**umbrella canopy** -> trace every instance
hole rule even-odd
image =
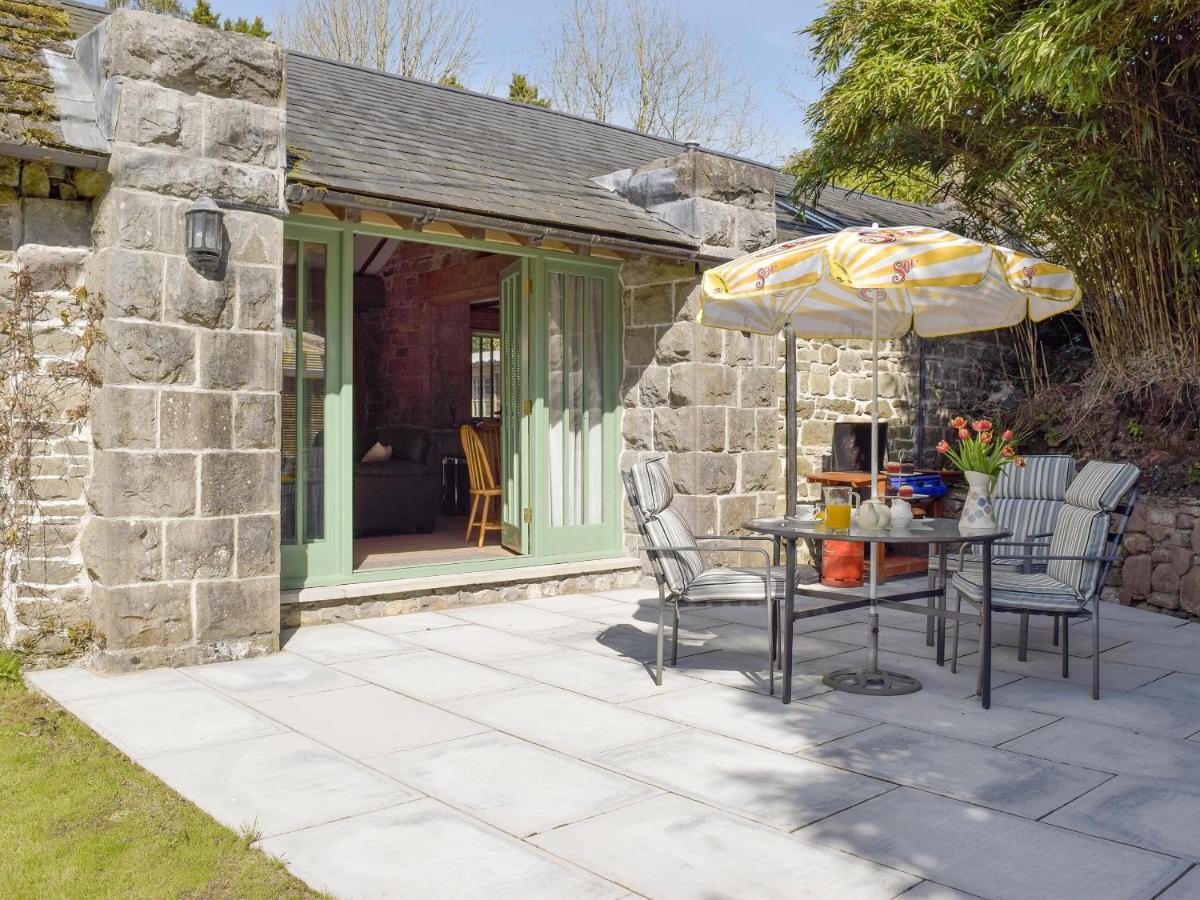
[[[931,227],[857,228],[780,244],[711,269],[704,274],[700,321],[707,325],[766,334],[777,333],[790,324],[799,337],[818,339],[895,339],[913,330],[922,337],[936,337],[1009,327],[1029,318],[1038,322],[1077,305],[1082,295],[1071,270],[1014,250],[979,242]]]

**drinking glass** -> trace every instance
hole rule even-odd
[[[823,488],[826,527],[837,533],[846,533],[850,529],[852,508],[859,496],[849,487],[831,487]]]

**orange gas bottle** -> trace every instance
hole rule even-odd
[[[827,540],[822,545],[822,568],[820,581],[823,585],[834,587],[857,587],[863,585],[864,561],[864,544],[856,542]]]

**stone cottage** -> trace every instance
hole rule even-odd
[[[618,473],[641,453],[666,452],[684,505],[704,531],[727,531],[777,508],[781,484],[781,348],[777,340],[705,329],[693,322],[702,268],[782,239],[858,224],[937,224],[941,211],[831,189],[809,208],[792,205],[789,178],[766,165],[544,109],[292,53],[254,37],[216,32],[165,16],[38,0],[5,6],[6,107],[0,141],[0,302],[60,306],[85,294],[95,303],[102,342],[89,349],[64,339],[53,315],[35,324],[43,363],[87,360],[97,377],[52,435],[29,446],[29,480],[5,484],[5,498],[23,536],[7,543],[0,581],[0,639],[39,655],[84,653],[104,669],[211,661],[272,652],[283,626],[638,582],[641,573]],[[955,343],[888,347],[881,382],[897,448],[916,452],[922,418],[987,387],[989,372]],[[801,344],[801,437],[810,468],[829,450],[833,422],[866,414],[870,376],[855,347]],[[214,222],[216,245],[203,255],[204,222]],[[462,463],[477,440],[485,467]],[[941,389],[920,395],[921,371]]]

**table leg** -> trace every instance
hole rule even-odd
[[[934,646],[935,642],[935,620],[933,616],[928,616],[926,620],[926,646]],[[927,589],[932,593],[936,588],[937,571],[929,567],[927,574]],[[935,598],[931,595],[927,602],[927,606],[930,612],[933,612],[935,607]],[[942,545],[938,545],[939,553],[941,552]]]
[[[937,577],[937,585],[939,592],[937,599],[938,609],[941,614],[937,619],[937,664],[942,667],[945,663],[945,652],[947,597],[947,546],[939,543],[939,551]]]
[[[992,613],[991,609],[992,571],[992,549],[990,541],[983,541],[982,546],[982,644],[980,656],[981,662],[981,702],[984,709],[990,709],[992,637]]]
[[[796,552],[797,542],[795,538],[788,538],[787,543],[787,550],[785,590],[785,606],[783,620],[779,625],[783,630],[783,678],[782,701],[786,705],[791,703],[793,654],[795,594],[796,584]]]

